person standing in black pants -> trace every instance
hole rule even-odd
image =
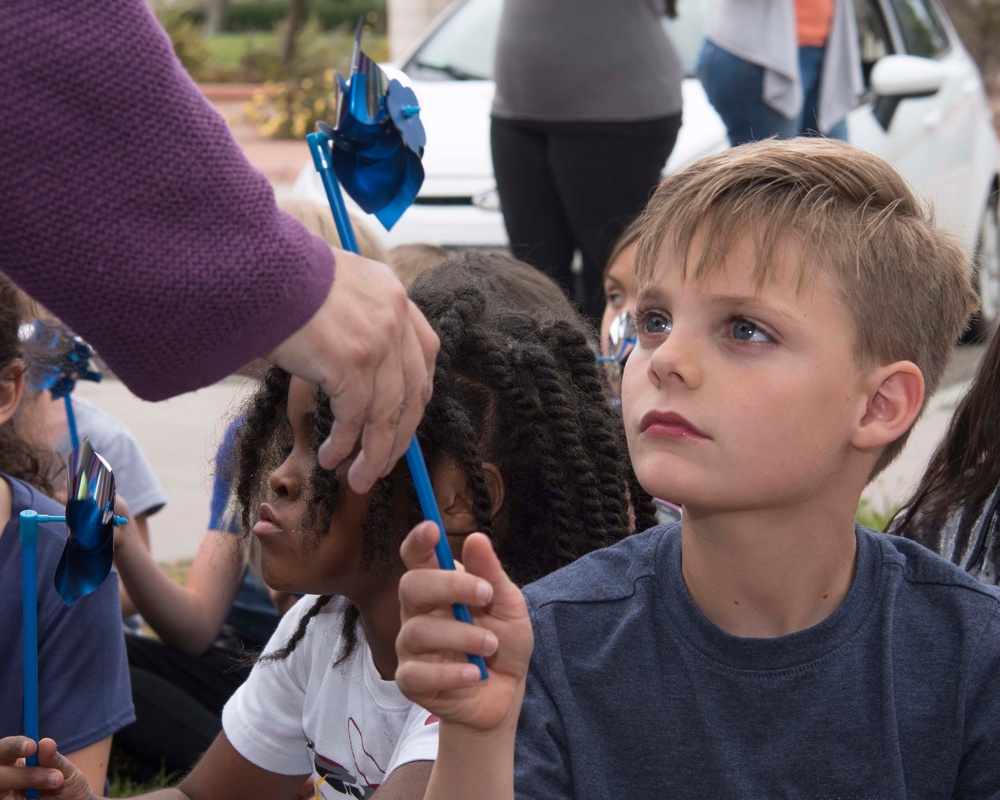
[[[496,55],[496,93],[492,110],[491,145],[494,168],[508,236],[514,255],[547,273],[572,296],[576,295],[571,267],[575,249],[583,256],[582,296],[574,297],[591,319],[598,321],[602,312],[601,273],[615,241],[633,219],[642,211],[674,146],[681,121],[681,63],[662,26],[661,16],[674,16],[674,0],[505,0]]]

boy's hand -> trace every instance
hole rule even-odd
[[[0,739],[0,800],[23,800],[26,789],[37,789],[47,797],[59,798],[63,800],[93,800],[94,796],[83,774],[57,751],[56,743],[51,739],[42,739],[37,746],[31,739],[21,736],[13,736]],[[25,760],[38,751],[39,767],[25,767]]]
[[[402,623],[396,646],[399,663],[394,678],[404,695],[446,722],[483,732],[515,727],[524,693],[524,684],[533,644],[533,634],[523,595],[505,574],[486,535],[474,533],[465,540],[461,562],[455,571],[440,570],[433,550],[439,534],[433,523],[422,523],[413,529],[402,544],[401,556],[409,571],[403,576],[399,587]],[[452,603],[468,604],[475,624],[471,625],[453,619]],[[490,677],[481,682],[478,669],[467,661],[466,653],[484,656]]]

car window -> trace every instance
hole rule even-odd
[[[883,57],[893,53],[894,49],[880,5],[877,0],[855,0],[855,10],[858,32],[863,75],[866,88],[870,86],[870,76],[876,62]]]
[[[402,70],[412,78],[422,80],[494,80],[494,60],[503,0],[469,0],[454,11],[429,37],[404,65]],[[675,45],[686,75],[692,75],[703,37],[707,0],[678,0],[678,18],[673,20],[664,19],[662,24]]]
[[[493,80],[494,59],[503,0],[471,0],[461,6],[433,32],[427,40],[402,68],[412,78],[422,80]]]
[[[930,58],[935,58],[947,49],[949,45],[947,34],[934,8],[925,0],[892,0],[892,5],[895,11],[904,43],[909,54]]]

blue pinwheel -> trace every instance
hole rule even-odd
[[[37,606],[37,553],[38,525],[42,522],[66,522],[69,536],[55,573],[55,586],[67,606],[97,589],[110,574],[113,557],[113,527],[127,522],[124,518],[115,516],[114,509],[116,491],[112,468],[92,448],[87,438],[71,453],[68,463],[68,498],[65,516],[41,515],[32,510],[21,511],[19,536],[22,554],[22,603],[24,706],[24,734],[37,742],[39,733]],[[29,766],[37,765],[37,754],[28,759]],[[28,790],[28,798],[38,798],[37,790]]]
[[[53,399],[64,399],[72,447],[77,448],[80,444],[78,436],[74,412],[70,396],[79,380],[98,382],[102,381],[102,375],[96,365],[94,351],[82,338],[71,334],[59,324],[51,321],[36,320],[33,324],[24,328],[21,338],[25,346],[39,351],[35,359],[39,364],[32,371],[29,383],[35,390],[51,392]]]
[[[341,184],[364,211],[375,215],[386,229],[391,229],[415,198],[425,176],[421,161],[426,138],[415,93],[397,80],[390,80],[378,65],[360,49],[362,26],[359,22],[356,32],[350,77],[346,80],[338,74],[335,86],[336,96],[334,124],[318,123],[319,130],[306,136],[315,166],[320,175],[343,247],[357,254],[358,247],[340,189]],[[441,569],[454,569],[454,562],[418,440],[413,436],[406,457],[424,517],[436,523],[441,534],[435,550]],[[467,606],[455,603],[453,610],[456,619],[471,623],[472,619]],[[477,665],[483,679],[487,677],[485,662],[480,656],[468,655],[469,661]]]

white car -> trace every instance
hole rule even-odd
[[[998,144],[980,74],[937,0],[854,0],[867,90],[862,103],[848,116],[849,140],[895,165],[919,195],[934,204],[939,221],[957,233],[981,265],[976,279],[982,302],[976,332],[988,330],[1000,313],[1000,221],[998,217]],[[389,64],[384,69],[412,86],[418,97],[427,141],[423,163],[427,177],[414,204],[389,233],[372,223],[387,246],[412,242],[426,242],[452,248],[480,247],[501,248],[508,244],[498,200],[490,156],[489,113],[493,95],[493,59],[503,0],[457,0],[439,16],[398,68]],[[683,82],[683,122],[677,142],[663,172],[670,175],[698,158],[728,148],[725,129],[693,75],[707,11],[708,0],[680,0],[678,20],[663,20],[689,76]],[[303,167],[292,194],[325,203],[323,189],[311,161]]]

